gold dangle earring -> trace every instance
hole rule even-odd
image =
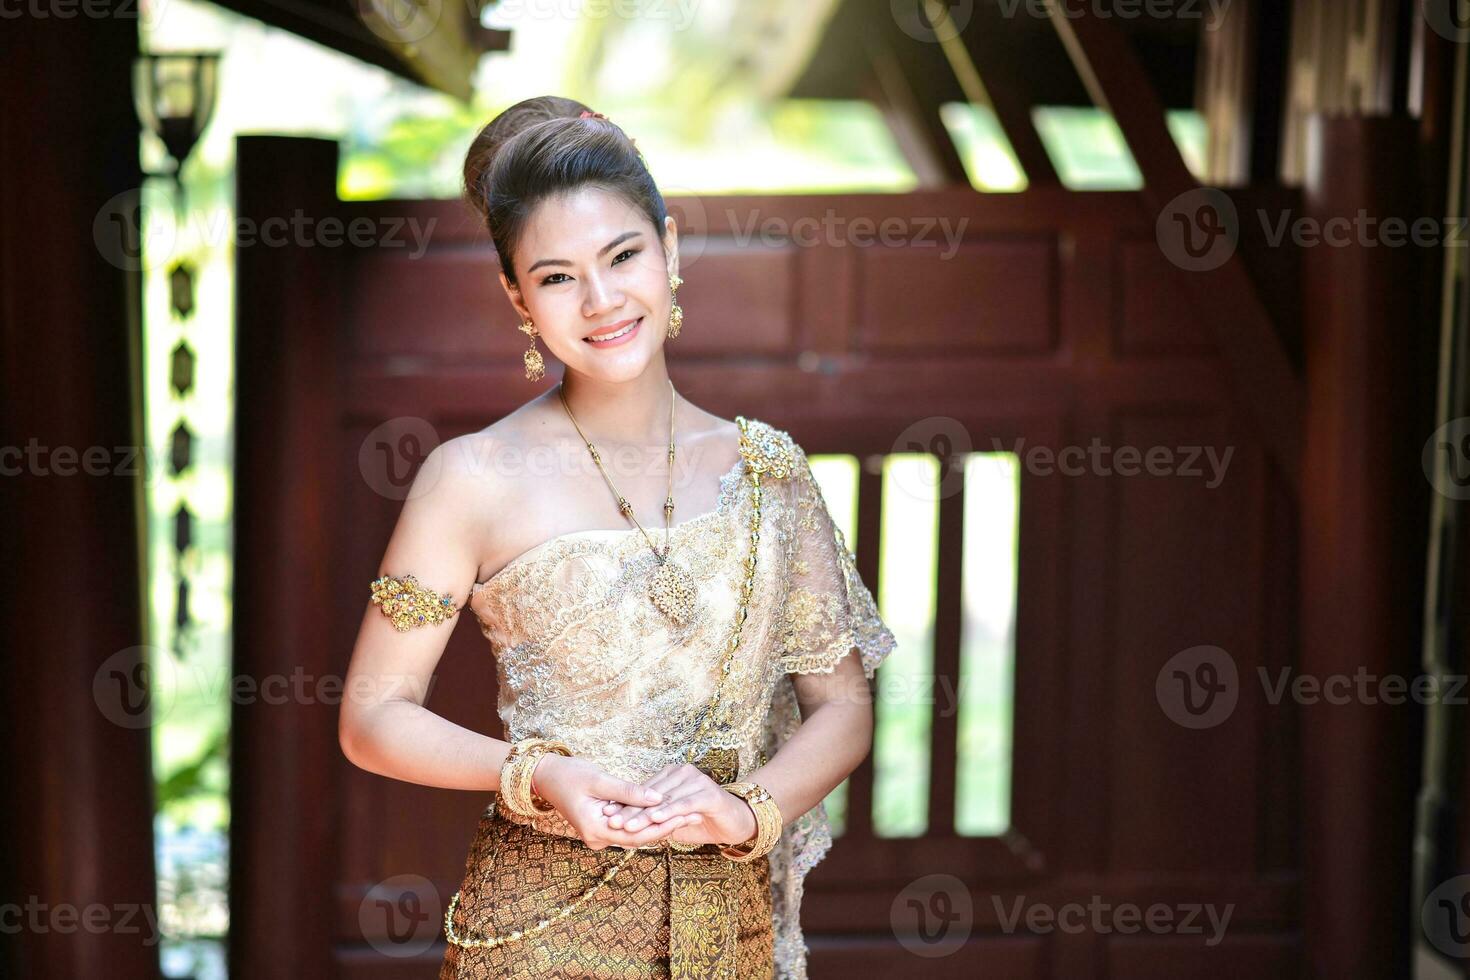
[[[518,328],[531,338],[531,347],[523,355],[526,378],[531,381],[540,381],[544,376],[544,360],[534,344],[537,332],[531,320],[527,318]]]
[[[683,311],[677,302],[676,289],[684,282],[679,276],[673,275],[670,279],[671,296],[673,297],[673,303],[670,311],[667,337],[671,339],[678,337],[683,320]]]

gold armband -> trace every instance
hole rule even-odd
[[[382,576],[371,583],[371,602],[380,606],[382,612],[399,632],[405,632],[415,627],[441,624],[459,612],[451,597],[421,586],[411,573],[400,577]]]
[[[742,863],[753,861],[770,853],[775,847],[782,833],[783,821],[779,808],[768,791],[757,783],[748,780],[724,785],[723,789],[745,800],[751,807],[757,820],[757,829],[754,837],[745,843],[728,845],[721,849],[721,854],[733,862]]]

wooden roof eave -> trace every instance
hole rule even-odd
[[[393,24],[368,11],[373,20],[371,28],[359,15],[360,5],[350,0],[215,0],[228,9],[292,33],[413,82],[468,101],[473,92],[473,79],[480,57],[486,52],[508,50],[510,32],[482,28],[468,4],[444,3],[433,10],[422,8],[404,24]],[[421,19],[433,15],[432,22]]]

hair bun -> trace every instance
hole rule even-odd
[[[484,179],[490,171],[496,157],[506,144],[531,127],[550,120],[584,117],[589,114],[605,119],[606,117],[573,99],[549,95],[529,98],[510,106],[492,119],[477,135],[468,149],[464,169],[464,189],[473,204],[485,199]]]

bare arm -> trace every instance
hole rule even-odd
[[[346,757],[360,768],[388,777],[435,787],[471,790],[499,790],[499,770],[510,747],[505,741],[470,731],[425,708],[435,670],[458,617],[473,614],[462,608],[479,567],[473,544],[486,533],[475,524],[476,477],[466,465],[463,443],[450,442],[436,448],[422,464],[382,559],[378,574],[399,577],[412,573],[423,587],[448,595],[462,611],[449,621],[398,632],[379,607],[366,601],[367,583],[362,586],[366,606],[350,661],[339,719],[339,741]]]
[[[856,649],[840,659],[831,673],[805,673],[791,674],[802,716],[802,724],[767,763],[744,778],[765,786],[779,807],[784,821],[788,824],[817,805],[860,765],[871,749],[874,723],[871,692]]]

